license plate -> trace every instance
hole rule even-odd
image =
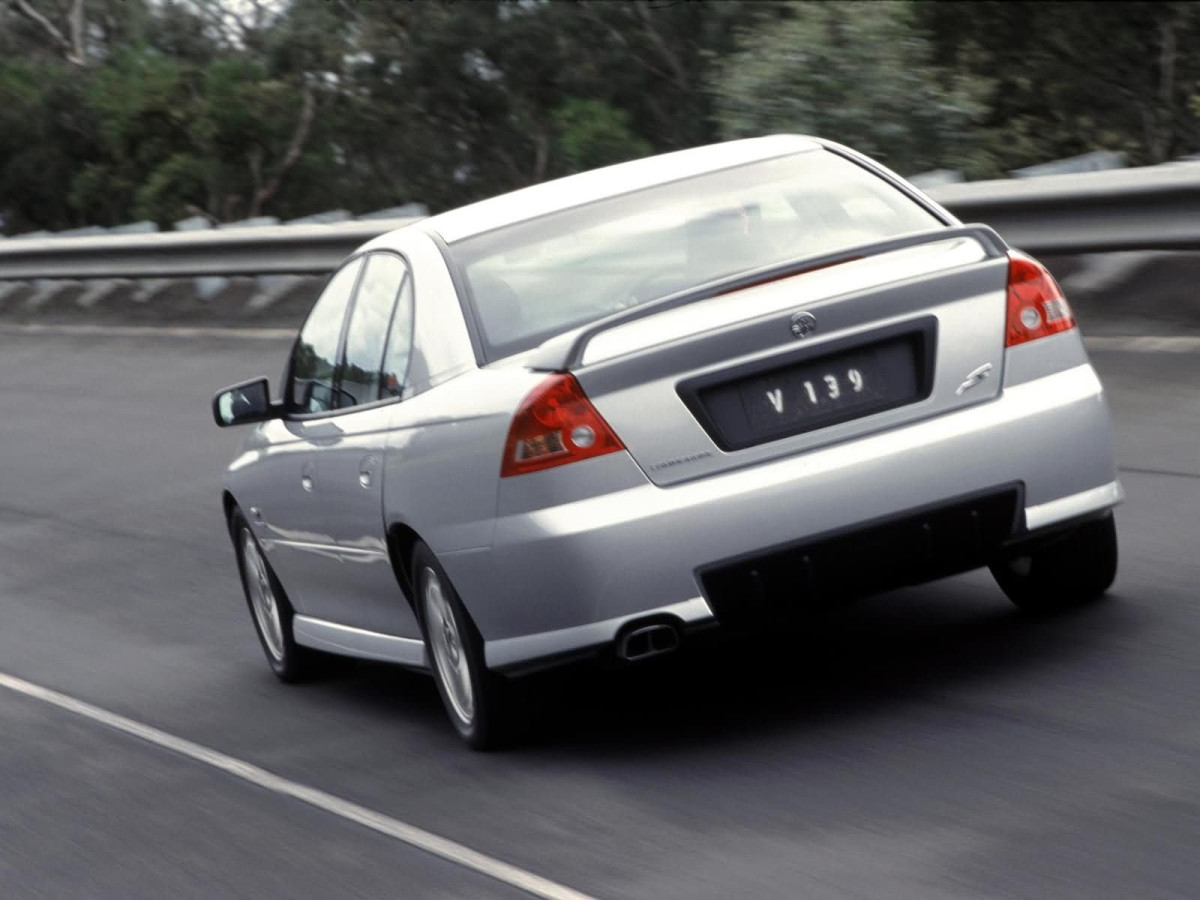
[[[758,443],[822,428],[920,400],[923,380],[918,371],[922,334],[905,335],[772,369],[703,389],[699,396],[720,441],[729,449],[738,449]]]

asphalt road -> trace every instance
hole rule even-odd
[[[451,734],[429,678],[363,664],[318,684],[287,688],[270,676],[253,635],[221,522],[218,476],[238,437],[212,425],[207,404],[215,387],[282,368],[283,341],[0,335],[0,672],[59,691],[445,837],[598,898],[1195,897],[1200,890],[1200,527],[1200,353],[1097,352],[1093,357],[1110,390],[1127,503],[1118,513],[1123,559],[1115,590],[1098,605],[1045,622],[1016,613],[984,573],[867,600],[809,627],[791,643],[680,657],[648,670],[558,679],[532,695],[540,725],[526,746],[500,755],[471,754]],[[46,703],[0,688],[0,898],[515,897],[513,888],[340,818]]]

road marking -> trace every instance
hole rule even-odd
[[[399,820],[311,787],[295,782],[233,757],[58,692],[0,672],[0,687],[76,714],[225,772],[244,781],[305,803],[518,889],[544,900],[595,900],[592,897]]]
[[[297,334],[297,328],[183,326],[133,325],[64,324],[17,323],[2,323],[0,327],[0,335],[40,335],[63,336],[203,338],[209,337],[250,340],[274,340],[292,338]]]
[[[1200,336],[1093,336],[1084,338],[1085,346],[1090,350],[1109,350],[1131,352],[1165,352],[1180,353],[1200,351]]]

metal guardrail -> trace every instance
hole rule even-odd
[[[75,237],[48,237],[0,241],[0,280],[51,279],[100,279],[292,274],[326,274],[357,246],[374,237],[417,220],[410,218],[318,224],[271,226],[257,228]]]
[[[995,228],[1012,244],[1035,254],[1084,253],[1155,249],[1200,249],[1200,163],[1189,162],[1150,167],[1010,180],[941,185],[926,192],[966,223],[983,222]],[[407,218],[191,232],[38,238],[0,241],[0,280],[174,277],[326,273],[362,242],[417,219]]]
[[[926,192],[965,222],[983,222],[993,227],[1012,244],[1035,254],[1093,253],[1136,250],[1200,250],[1200,163],[1186,162],[1149,167],[1012,180],[941,185]]]

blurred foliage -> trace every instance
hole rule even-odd
[[[783,130],[814,133],[855,146],[905,174],[937,167],[963,168],[972,177],[998,176],[1013,168],[1096,149],[1124,150],[1135,165],[1200,151],[1200,5],[1188,2],[935,2],[892,0],[872,3],[487,0],[413,3],[328,0],[10,0],[0,6],[0,213],[9,232],[153,219],[163,224],[192,214],[223,222],[261,214],[289,218],[333,207],[364,211],[416,200],[438,210],[570,172],[725,138]]]
[[[915,27],[915,5],[891,0],[868,3],[849,1],[799,4],[791,20],[746,34],[740,50],[721,61],[712,84],[719,100],[717,115],[723,135],[734,139],[778,130],[823,136],[847,144],[902,172],[911,173],[941,166],[963,167],[980,141],[974,125],[984,117],[988,84],[982,77],[965,75],[933,65],[933,43]]]
[[[980,147],[992,157],[992,169],[999,171],[1101,149],[1126,151],[1131,165],[1154,164],[1200,149],[1200,120],[1192,103],[1200,91],[1200,5],[1193,2],[1026,2],[982,0],[970,4],[916,3],[917,21],[933,42],[936,62],[943,68],[991,80]]]
[[[651,144],[631,131],[629,112],[611,106],[602,101],[571,99],[554,111],[554,120],[558,130],[557,144],[561,151],[563,161],[570,170],[582,171],[652,154]]]

